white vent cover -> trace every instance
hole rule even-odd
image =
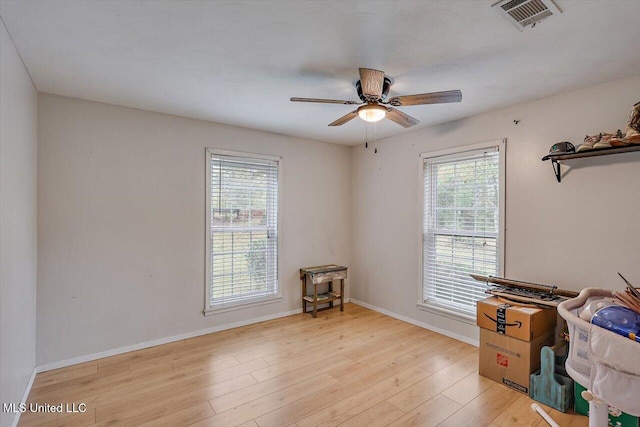
[[[496,7],[499,12],[520,31],[528,27],[533,27],[537,23],[546,18],[553,15],[560,14],[561,11],[553,0],[502,0],[492,5],[492,7]]]

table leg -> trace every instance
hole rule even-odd
[[[317,313],[318,299],[317,284],[314,283],[313,285],[314,291],[313,300],[313,317],[316,318],[317,318]]]
[[[330,281],[328,285],[328,292],[330,296],[333,291],[333,281]],[[334,304],[333,300],[329,302],[329,308],[332,309],[334,305]]]
[[[340,311],[344,311],[344,279],[341,279],[340,288]]]
[[[302,299],[303,313],[306,313],[306,305],[307,301],[304,298],[306,294],[306,273],[301,280],[302,284]]]

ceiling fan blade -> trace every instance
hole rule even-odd
[[[418,120],[404,113],[403,112],[392,107],[389,107],[386,117],[396,123],[406,128],[413,126],[421,122]]]
[[[376,100],[380,99],[383,91],[384,75],[385,75],[383,71],[365,68],[359,68],[360,80],[363,95],[373,98]]]
[[[419,105],[430,104],[445,103],[460,102],[462,99],[462,92],[459,90],[452,90],[448,91],[436,92],[429,93],[392,97],[387,103],[394,106],[402,106]]]
[[[340,126],[357,117],[357,110],[355,110],[339,118],[333,122],[328,125],[329,126]]]
[[[290,101],[295,102],[307,102],[322,103],[343,104],[350,105],[355,104],[359,104],[362,102],[343,100],[322,99],[314,98],[306,98],[292,97],[291,96]]]

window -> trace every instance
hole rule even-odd
[[[475,316],[476,301],[485,298],[485,284],[476,281],[469,276],[473,273],[487,275],[502,275],[502,258],[504,194],[504,141],[488,145],[443,152],[423,155],[424,198],[423,202],[423,288],[421,306],[445,313],[455,313],[460,317],[469,319]]]
[[[278,244],[278,209],[279,159],[235,153],[207,150],[207,233],[206,237],[207,267],[206,305],[205,314],[227,310],[240,305],[259,304],[280,299],[278,284],[277,258]]]

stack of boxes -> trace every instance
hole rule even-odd
[[[495,297],[491,297],[477,303],[477,324],[480,328],[479,374],[523,393],[529,394],[529,379],[531,374],[540,368],[540,351],[543,346],[552,346],[555,341],[555,329],[557,317],[556,308],[540,308],[508,304]]]

